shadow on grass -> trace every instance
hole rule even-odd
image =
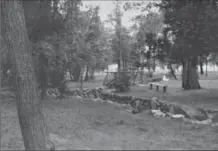
[[[126,112],[123,108],[104,103],[94,102],[90,100],[79,100],[74,97],[61,100],[49,100],[45,101],[44,113],[48,124],[50,128],[50,132],[68,141],[57,144],[57,147],[63,149],[144,149],[214,149],[218,148],[218,137],[216,133],[218,130],[216,127],[210,127],[197,125],[193,125],[178,121],[167,119],[156,119],[144,112],[136,115]],[[2,121],[2,127],[1,131],[2,137],[1,144],[2,142],[2,149],[23,149],[23,144],[16,110],[15,103],[9,103],[11,105],[3,104]]]

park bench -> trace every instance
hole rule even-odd
[[[152,78],[151,77],[150,82],[158,82],[162,81],[162,77],[158,77],[160,78]]]
[[[150,87],[150,90],[152,90],[153,86],[156,86],[156,91],[159,91],[159,87],[162,87],[163,88],[163,92],[166,93],[167,85],[156,83],[149,83]]]

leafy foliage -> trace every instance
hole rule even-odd
[[[183,69],[182,87],[186,89],[190,89],[201,88],[198,82],[197,71],[197,65],[198,63],[197,58],[200,56],[208,56],[209,53],[217,51],[217,45],[215,42],[217,38],[218,30],[214,28],[217,27],[218,20],[218,16],[217,1],[213,0],[206,1],[204,0],[195,1],[193,0],[187,0],[181,1],[177,0],[173,1],[169,0],[162,0],[159,5],[164,13],[165,21],[164,19],[165,27],[164,31],[165,36],[162,40],[162,49],[171,63],[172,60],[182,63]],[[201,65],[202,67],[202,61],[199,61]]]
[[[131,76],[126,72],[119,72],[115,74],[113,79],[109,81],[106,85],[108,88],[115,88],[117,92],[125,92],[129,91],[131,83]]]
[[[34,47],[33,56],[37,67],[39,62],[38,58],[41,52],[45,53],[49,61],[48,72],[49,79],[54,83],[57,79],[55,75],[58,74],[59,69],[62,68],[59,76],[63,77],[58,79],[63,79],[65,73],[68,68],[74,80],[78,81],[82,72],[82,68],[90,68],[86,71],[91,73],[92,77],[95,69],[104,70],[111,61],[112,55],[110,52],[110,43],[106,43],[110,37],[109,32],[104,28],[103,24],[100,19],[99,14],[99,7],[87,7],[87,10],[81,10],[80,8],[82,5],[82,1],[73,1],[67,0],[63,1],[57,0],[51,0],[45,1],[39,0],[37,1],[23,1],[24,11],[25,9],[26,22],[28,30],[28,33]],[[58,62],[56,57],[59,57],[62,63],[61,64],[62,67],[57,67],[54,62]],[[39,70],[36,68],[37,74]]]
[[[209,1],[187,1],[189,0],[181,1],[177,1],[179,0],[174,1],[162,0],[160,7],[164,10],[165,16],[165,23],[167,26],[169,32],[171,32],[174,38],[173,52],[173,55],[186,57],[189,56],[196,56],[210,52],[216,51],[217,47],[215,43],[215,39],[217,38],[217,34],[218,30],[216,29],[218,21],[217,8],[217,2],[213,0]]]

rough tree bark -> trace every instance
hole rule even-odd
[[[173,75],[174,79],[177,80],[177,78],[175,74],[175,72],[173,68],[171,63],[169,63],[170,70],[172,75]]]
[[[84,81],[89,81],[89,67],[87,65],[86,70],[85,77]]]
[[[82,70],[80,66],[77,64],[76,65],[73,69],[72,75],[73,73],[74,81],[80,82],[78,81],[80,81],[80,77],[81,71]]]
[[[197,58],[195,57],[191,58],[190,58],[186,60],[185,61],[183,65],[183,70],[182,81],[182,85],[185,90],[194,89],[199,89],[201,88],[198,80],[197,67]]]
[[[208,76],[208,61],[206,57],[206,76]]]
[[[140,83],[143,83],[144,81],[143,76],[144,78],[144,67],[140,67]],[[141,66],[143,62],[144,64],[144,55],[142,51],[140,53],[140,62]]]
[[[154,57],[153,60],[152,66],[153,72],[155,72],[156,66],[156,61]]]
[[[185,79],[184,81],[185,69],[185,61],[181,56],[182,69],[182,75],[181,73],[182,81],[182,88],[184,88],[184,83]]]
[[[201,60],[199,64],[200,66],[200,74],[204,75],[202,74],[204,74],[203,67],[203,62]]]
[[[80,78],[80,89],[82,92],[83,86],[83,80],[84,68],[81,69]]]
[[[2,56],[0,57],[0,93],[1,93],[2,84],[1,81],[2,81],[2,76],[3,74],[2,73],[3,70],[2,70]],[[2,48],[4,48],[4,47],[2,47],[2,35],[0,35],[0,46],[1,46],[0,53],[3,54],[3,51],[4,49],[2,49]],[[0,28],[0,34],[1,34],[1,28]],[[1,149],[1,144],[0,144],[0,149]],[[1,26],[1,24],[0,25]],[[1,13],[1,12],[0,12]],[[1,14],[0,15],[1,15]]]
[[[203,59],[201,55],[200,58],[199,62],[200,68],[200,74],[203,75],[204,74],[203,67]]]
[[[2,21],[4,28],[4,37],[7,44],[8,50],[11,51],[12,56],[13,60],[13,75],[15,83],[18,115],[19,121],[24,142],[24,146],[26,150],[41,150],[46,149],[46,127],[44,119],[44,116],[42,112],[42,105],[39,98],[39,94],[37,92],[37,88],[36,79],[34,73],[33,62],[31,56],[31,46],[30,42],[28,38],[26,26],[25,21],[24,11],[20,1],[13,1],[5,0],[1,1],[1,5]]]
[[[48,66],[48,59],[46,58],[44,53],[40,53],[39,60],[39,67],[40,69],[38,75],[39,73],[39,79],[41,90],[42,90],[41,95],[41,100],[44,100],[46,97],[46,90],[48,86],[48,72],[47,74]]]
[[[95,74],[94,76],[95,70],[95,68],[91,68],[90,80],[94,81],[93,80],[95,79]]]

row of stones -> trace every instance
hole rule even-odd
[[[181,115],[188,119],[192,119],[196,120],[201,121],[209,119],[208,114],[203,110],[196,110],[193,115],[193,113],[191,113],[181,106],[176,104],[169,104],[154,97],[152,99],[148,98],[144,98],[131,96],[127,96],[114,93],[108,90],[106,90],[102,88],[96,88],[91,90],[87,89],[83,89],[82,91],[79,89],[72,90],[67,93],[75,96],[79,96],[83,98],[88,98],[92,99],[99,98],[103,100],[108,100],[121,104],[126,104],[131,106],[132,108],[132,113],[137,113],[141,112],[145,110],[160,110],[161,112],[166,114]]]
[[[204,121],[209,119],[208,113],[214,112],[210,110],[206,111],[203,109],[195,109],[190,111],[190,110],[180,105],[174,104],[170,104],[160,100],[154,97],[152,99],[148,98],[144,98],[131,96],[127,96],[114,93],[112,92],[114,91],[104,89],[100,87],[101,88],[90,89],[92,90],[86,89],[81,89],[83,90],[78,89],[70,90],[67,91],[66,94],[75,96],[79,96],[83,98],[98,99],[96,98],[106,101],[111,100],[109,101],[115,102],[119,104],[125,104],[131,107],[133,113],[135,114],[141,112],[145,110],[157,110],[161,111],[164,115],[181,115],[187,119],[189,119],[199,121]],[[50,91],[50,95],[52,93],[51,89]],[[52,90],[54,91],[53,93],[57,91]]]

